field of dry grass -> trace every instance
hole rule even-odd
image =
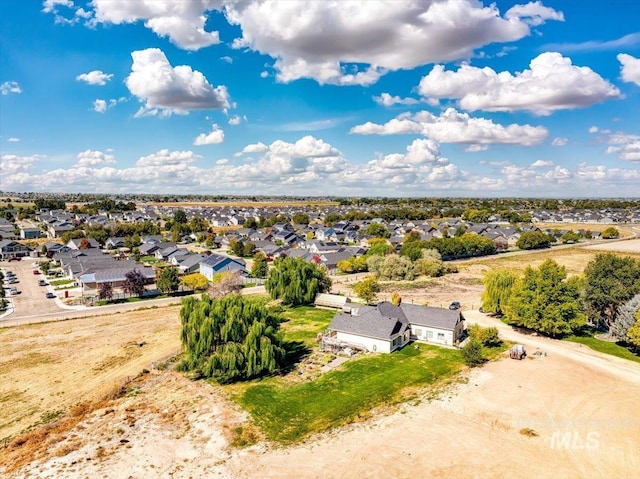
[[[47,422],[68,411],[76,405],[101,398],[130,377],[136,376],[144,369],[151,369],[152,363],[180,351],[178,306],[165,308],[149,309],[105,316],[0,329],[0,341],[2,353],[0,357],[0,439],[15,436],[34,424]]]

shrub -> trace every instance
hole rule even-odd
[[[470,367],[475,367],[483,364],[485,360],[482,343],[479,339],[472,337],[471,336],[469,340],[461,350],[463,358],[466,364]]]

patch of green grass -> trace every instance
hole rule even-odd
[[[252,416],[256,424],[268,438],[283,443],[296,442],[313,433],[344,424],[367,415],[372,408],[384,405],[396,404],[406,399],[408,391],[429,385],[452,376],[463,368],[463,361],[460,351],[430,345],[420,344],[418,348],[410,345],[392,354],[378,354],[345,363],[341,368],[332,371],[312,382],[291,384],[280,378],[265,379],[243,389],[235,389],[234,397]]]
[[[61,280],[53,280],[49,282],[51,286],[55,286],[53,287],[60,286],[66,286],[70,284],[75,284],[75,280],[63,279]]]
[[[102,306],[115,304],[132,303],[140,302],[146,299],[158,299],[164,296],[155,296],[151,298],[132,297],[126,298],[121,298],[112,300],[104,299],[97,302],[98,306]]]
[[[52,410],[54,411],[49,411],[43,414],[42,415],[38,424],[47,424],[54,421],[55,420],[64,414],[64,410]]]
[[[564,339],[567,341],[578,343],[585,345],[596,351],[632,361],[640,363],[640,357],[634,354],[625,347],[623,342],[612,342],[604,341],[594,337],[593,335],[584,335],[582,336],[570,336]]]
[[[317,334],[322,332],[327,328],[337,311],[312,307],[313,306],[302,306],[293,308],[286,308],[282,314],[285,321],[281,325],[281,329],[285,336],[285,341],[298,342],[304,343],[306,347],[311,347],[317,344],[316,340]]]

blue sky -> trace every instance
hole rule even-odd
[[[0,5],[0,191],[273,195],[547,197],[640,197],[640,1],[626,0],[612,2],[551,0],[530,2],[463,0],[388,1],[202,0],[5,0]]]

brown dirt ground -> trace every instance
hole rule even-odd
[[[0,330],[0,437],[14,436],[48,413],[73,410],[73,406],[85,401],[100,401],[66,424],[63,419],[35,429],[35,440],[16,441],[0,452],[7,467],[0,475],[10,478],[61,478],[94,477],[112,478],[269,477],[379,477],[393,469],[395,477],[474,478],[504,477],[515,473],[522,478],[559,477],[634,477],[640,465],[640,368],[637,364],[597,353],[580,345],[520,335],[497,323],[506,338],[526,343],[531,358],[524,361],[501,360],[467,373],[463,382],[443,391],[435,401],[428,392],[419,400],[359,423],[318,435],[298,445],[284,448],[261,442],[242,450],[230,445],[239,434],[252,440],[260,436],[246,422],[247,418],[219,387],[189,380],[177,372],[154,370],[127,384],[120,399],[104,400],[105,394],[159,360],[178,352],[178,306],[104,316]],[[460,273],[435,280],[415,291],[400,290],[404,300],[439,305],[458,299],[466,310],[479,307],[482,273],[493,267],[523,268],[526,264],[544,260],[544,253],[460,263]],[[553,257],[571,272],[579,273],[596,251],[572,248],[555,251]],[[464,313],[473,321],[491,323],[492,319],[471,310]],[[532,356],[535,351],[548,352],[548,356]]]

